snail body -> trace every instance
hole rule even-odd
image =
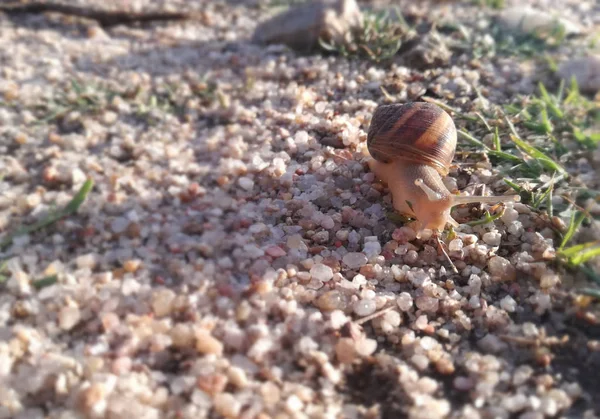
[[[459,225],[450,215],[451,207],[468,203],[492,203],[518,201],[520,196],[505,196],[491,197],[454,195],[444,186],[443,177],[447,176],[455,154],[457,139],[457,132],[452,118],[438,106],[425,102],[403,104],[381,105],[376,109],[371,121],[367,138],[368,153],[373,157],[369,161],[369,167],[376,177],[387,183],[393,198],[393,206],[399,212],[417,219],[417,230],[428,229],[443,231],[447,223],[457,227]]]

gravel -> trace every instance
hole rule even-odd
[[[492,223],[457,226],[444,245],[459,273],[454,274],[429,230],[418,239],[411,223],[392,221],[389,191],[375,180],[362,159],[372,111],[387,98],[380,87],[399,101],[415,100],[425,93],[466,112],[477,110],[481,100],[504,104],[518,93],[528,94],[546,74],[520,55],[474,57],[455,45],[445,29],[427,34],[392,66],[320,53],[302,54],[277,44],[266,45],[251,43],[256,27],[279,9],[265,1],[78,1],[72,3],[138,10],[193,8],[200,12],[196,21],[102,28],[93,22],[50,15],[0,16],[0,241],[22,224],[30,225],[67,204],[89,177],[95,186],[78,212],[36,232],[19,236],[1,250],[0,291],[0,418],[360,418],[593,418],[598,405],[598,332],[590,300],[569,298],[569,289],[583,282],[581,276],[551,263],[560,241],[538,213],[523,203],[506,205],[503,215]],[[402,9],[411,19],[461,24],[474,41],[485,40],[496,12],[474,4],[403,4]],[[481,183],[496,194],[505,190],[500,167],[471,155],[457,158],[446,184],[471,193]],[[595,3],[540,1],[530,2],[533,8],[559,10],[584,33],[598,23]],[[595,182],[600,153],[596,149],[578,163],[582,181]],[[577,39],[557,51],[559,59],[586,48]],[[457,220],[475,221],[478,208],[456,208]],[[361,8],[389,6],[388,2],[357,2]],[[594,223],[585,234],[600,232]]]

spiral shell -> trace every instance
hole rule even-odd
[[[399,160],[425,164],[434,167],[442,176],[446,176],[455,154],[457,138],[456,128],[450,115],[438,106],[427,102],[416,102],[403,104],[380,105],[375,111],[372,118],[367,138],[367,147],[372,157],[381,162],[386,163]]]

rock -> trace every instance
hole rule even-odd
[[[342,261],[348,268],[353,269],[359,268],[365,265],[368,261],[367,256],[363,253],[355,252],[351,252],[344,255]]]
[[[291,7],[287,10],[258,25],[253,35],[252,42],[263,44],[284,44],[294,49],[302,51],[308,51],[316,47],[320,38],[326,41],[342,42],[347,39],[352,29],[360,26],[362,21],[362,15],[355,0],[317,0]]]
[[[576,58],[562,63],[559,67],[558,72],[559,76],[569,82],[573,76],[577,81],[580,90],[585,92],[594,93],[600,91],[600,56],[596,55],[597,56],[591,56]]]
[[[333,276],[333,271],[330,267],[323,264],[316,264],[310,269],[310,273],[312,278],[325,282],[330,280]]]
[[[73,328],[81,319],[81,315],[80,311],[78,307],[67,306],[62,308],[59,313],[58,319],[59,323],[59,327],[63,330],[69,330]]]
[[[492,280],[500,282],[505,281],[514,281],[516,278],[516,270],[514,266],[506,259],[502,257],[498,256],[493,256],[488,262],[488,266],[489,272],[492,276]]]
[[[220,356],[223,351],[223,344],[208,331],[204,329],[198,329],[195,334],[196,336],[196,349],[199,353],[206,354],[214,354]]]
[[[516,6],[507,9],[499,15],[499,20],[509,31],[519,31],[525,34],[534,35],[543,32],[552,32],[559,24],[564,30],[566,35],[576,35],[581,33],[579,26],[561,16],[530,7]]]
[[[424,70],[429,68],[442,67],[449,64],[452,53],[443,38],[436,30],[431,30],[430,32],[422,36],[417,40],[414,41],[414,46],[410,48],[405,52],[401,53],[397,60],[397,64],[419,70]]]

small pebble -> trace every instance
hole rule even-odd
[[[310,268],[310,273],[313,279],[325,282],[330,280],[333,276],[333,270],[329,266],[321,264],[316,264]]]
[[[358,315],[363,317],[372,314],[376,311],[376,304],[374,300],[358,300],[354,305],[354,312]]]
[[[406,312],[411,310],[413,306],[413,300],[412,296],[408,293],[407,292],[403,292],[401,293],[400,293],[396,300],[396,302],[398,306],[402,311]]]
[[[247,177],[240,177],[238,180],[238,185],[239,183],[240,187],[247,191],[249,191],[253,189],[254,185],[254,181],[251,179]]]
[[[206,354],[210,354],[221,355],[223,351],[223,344],[219,340],[212,336],[210,332],[204,329],[198,329],[195,334],[196,340],[196,350],[201,353]]]
[[[488,268],[493,280],[500,281],[514,281],[516,278],[516,270],[514,266],[506,259],[502,257],[498,256],[494,256],[488,260]]]
[[[214,399],[213,399],[215,411],[219,414],[227,418],[235,418],[239,417],[242,407],[241,402],[237,399],[230,393],[220,393],[215,395]]]
[[[78,324],[81,319],[81,313],[78,307],[66,306],[61,309],[59,313],[59,327],[63,330],[69,330],[73,328],[77,324]]]
[[[497,232],[488,232],[484,234],[482,238],[485,243],[491,246],[499,246],[501,242],[501,234]]]
[[[367,256],[363,253],[351,252],[344,255],[342,261],[348,268],[352,269],[356,269],[366,265],[368,260]]]

